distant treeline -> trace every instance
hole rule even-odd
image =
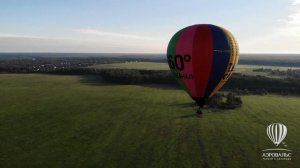
[[[242,54],[240,55],[239,64],[246,65],[252,65],[271,66],[276,66],[295,67],[300,67],[300,55],[298,54]]]
[[[250,76],[238,74],[233,74],[229,81],[224,85],[223,90],[237,91],[240,94],[256,93],[254,94],[265,94],[269,92],[271,93],[286,94],[300,94],[300,78],[287,78],[279,79],[271,78],[263,76]],[[102,70],[98,73],[103,76],[107,81],[118,83],[128,84],[151,83],[164,84],[177,85],[177,83],[174,76],[168,71],[140,70],[113,69],[107,70]]]
[[[33,57],[33,55],[28,55],[24,58],[18,55],[9,59],[8,57],[0,57],[0,72],[15,73],[33,73],[31,72],[51,73],[57,71],[62,71],[72,69],[76,69],[89,66],[98,64],[121,63],[131,61],[146,62],[151,60],[152,62],[159,61],[156,59],[142,58],[136,57],[138,58],[116,57],[100,57],[102,58],[96,57]],[[15,57],[19,56],[20,58]]]
[[[15,69],[11,72],[22,73],[48,73],[52,74],[75,75],[99,75],[103,77],[106,81],[114,83],[123,84],[166,84],[174,86],[179,87],[174,76],[167,70],[145,70],[123,69],[102,69],[80,68],[67,68],[65,69],[58,69],[50,71],[46,71],[42,72],[23,70],[19,71]],[[293,78],[289,77],[285,78],[271,78],[263,76],[251,76],[239,74],[233,74],[229,81],[224,85],[223,90],[234,91],[240,94],[247,94],[251,93],[260,94],[272,93],[283,94],[295,94],[300,95],[300,78]]]
[[[174,76],[167,70],[142,70],[120,69],[99,69],[79,68],[81,69],[60,70],[53,73],[60,74],[67,74],[71,75],[80,74],[89,74],[100,75],[109,82],[121,84],[166,84],[175,86],[179,87]],[[233,74],[229,81],[224,85],[223,90],[234,91],[240,94],[265,94],[270,93],[285,94],[295,94],[300,95],[300,78],[271,78],[263,76],[251,76],[239,74]]]
[[[37,57],[37,53],[30,56],[26,55],[26,59],[17,54],[14,56],[22,58],[15,58],[2,57],[0,64],[0,73],[42,73],[55,74],[78,75],[100,75],[105,79],[110,82],[124,84],[142,84],[146,83],[161,84],[166,84],[174,86],[178,86],[175,77],[167,70],[141,70],[119,69],[97,69],[87,68],[88,66],[97,64],[116,63],[131,61],[156,61],[158,62],[164,60],[161,56],[153,57],[153,58],[148,55],[137,57],[130,56],[98,57],[61,57],[57,56],[47,57]],[[267,72],[274,75],[281,75],[287,77],[287,78],[278,79],[270,78],[263,76],[249,76],[238,74],[233,75],[223,88],[223,90],[234,90],[240,94],[256,93],[257,94],[275,93],[284,94],[300,94],[300,85],[299,70],[289,70],[285,71],[265,69],[258,69],[255,71],[260,71]],[[298,63],[299,59],[295,59],[287,58],[286,60],[296,66]],[[273,61],[278,62],[285,63],[281,58],[277,57],[276,59],[268,60],[268,64]],[[265,62],[268,57],[263,57],[257,58],[256,56],[257,61]],[[260,64],[255,61],[255,59],[250,59],[247,61],[254,61],[253,64]]]
[[[139,54],[109,53],[0,53],[0,60],[1,64],[0,67],[3,68],[3,64],[7,64],[10,67],[15,65],[15,61],[20,61],[29,66],[37,63],[42,62],[46,64],[54,64],[58,62],[68,62],[74,66],[78,63],[94,65],[94,64],[113,63],[120,63],[128,61],[158,62],[163,63],[167,62],[165,54]],[[240,54],[239,64],[244,65],[262,65],[279,66],[296,67],[300,67],[300,54]],[[19,68],[18,66],[14,68]]]
[[[154,83],[161,84],[168,84],[172,85],[176,84],[176,80],[174,76],[168,71],[164,70],[140,70],[120,69],[105,69],[103,70],[98,70],[98,72],[102,77],[108,81],[116,83],[127,84],[138,84],[143,83],[156,84]]]
[[[270,75],[283,76],[295,78],[300,78],[300,69],[293,69],[281,70],[277,69],[263,68],[260,68],[252,70],[255,72],[264,72],[269,74]]]
[[[258,76],[251,76],[239,74],[233,74],[233,75],[229,80],[224,86],[223,89],[226,90],[234,90],[239,93],[244,94],[250,93],[263,94],[270,93],[285,94],[283,95],[290,94],[295,94],[300,95],[300,78],[272,78],[256,75]]]
[[[240,59],[239,62],[240,65],[253,65],[258,66],[256,65],[261,66],[277,66],[294,67],[300,67],[300,60],[295,61],[285,60],[274,60],[270,59],[270,60],[265,59],[267,60],[257,59]]]

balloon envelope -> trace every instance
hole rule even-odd
[[[225,83],[233,72],[234,67],[238,61],[238,45],[232,34],[226,29],[214,25],[206,24],[200,24],[187,27],[177,32],[171,39],[168,46],[167,53],[168,63],[172,73],[176,76],[178,82],[199,105],[203,106],[205,99],[214,95]]]

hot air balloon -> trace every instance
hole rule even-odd
[[[273,123],[268,126],[266,132],[267,130],[267,134],[271,141],[277,146],[284,140],[287,134],[287,128],[284,124],[278,123]]]
[[[171,71],[175,76],[178,82],[181,86],[199,106],[198,112],[199,110],[201,113],[200,107],[203,107],[206,99],[214,95],[225,83],[231,75],[235,66],[238,62],[239,52],[237,42],[231,33],[227,30],[221,27],[209,24],[198,24],[184,28],[176,33],[170,40],[167,51],[167,58],[169,67]]]

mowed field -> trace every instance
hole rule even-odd
[[[184,91],[133,85],[111,85],[88,76],[39,75],[35,74],[0,74],[0,168],[28,167],[32,168],[51,167],[73,168],[96,167],[104,168],[109,167],[168,167],[173,168],[198,167],[251,167],[255,168],[264,167],[299,167],[300,127],[300,97],[270,95],[264,96],[243,96],[243,106],[239,109],[223,111],[212,111],[205,108],[203,118],[194,117],[196,108],[189,97]],[[261,157],[262,150],[276,147],[266,135],[266,127],[273,122],[282,122],[288,127],[288,132],[285,142],[287,148],[292,150],[293,157],[292,161],[263,161]]]
[[[120,63],[104,64],[99,64],[91,66],[88,68],[103,69],[131,69],[148,70],[169,70],[168,64],[167,63],[163,63],[147,62],[128,62],[124,63]]]

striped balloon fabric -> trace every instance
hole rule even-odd
[[[238,56],[239,54],[237,42],[231,33],[225,29],[214,25],[206,24],[199,24],[187,27],[177,32],[170,40],[167,51],[167,55],[168,63],[172,73],[176,76],[178,82],[199,105],[200,107],[203,106],[205,99],[214,95],[225,83],[231,75],[235,66],[238,62]]]

